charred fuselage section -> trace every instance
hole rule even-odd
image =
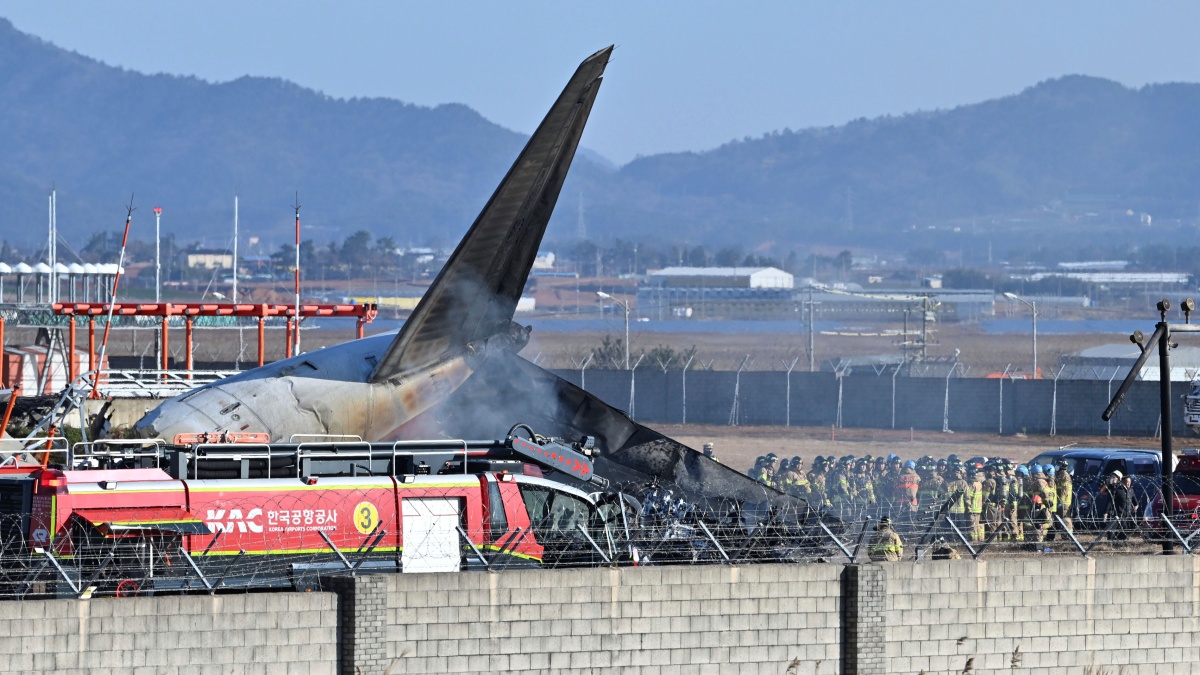
[[[638,546],[660,560],[685,561],[723,555],[714,545],[713,538],[731,559],[754,560],[812,559],[831,544],[818,522],[822,522],[836,534],[843,529],[839,519],[812,508],[805,500],[776,491],[638,422],[595,396],[511,353],[490,358],[448,399],[411,422],[405,431],[416,437],[434,435],[456,438],[484,437],[513,420],[521,420],[545,434],[562,438],[594,437],[596,449],[595,473],[608,481],[610,498],[625,499],[643,535],[655,532]],[[568,475],[555,477],[570,482]]]

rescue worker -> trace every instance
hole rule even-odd
[[[1058,499],[1054,476],[1056,471],[1053,465],[1047,464],[1043,466],[1043,479],[1046,483],[1044,499],[1046,504],[1046,512],[1043,526],[1046,535],[1042,540],[1049,540],[1053,538],[1049,536],[1055,526],[1054,517],[1058,510]]]
[[[945,479],[938,473],[936,460],[927,455],[918,466],[918,470],[921,480],[918,492],[918,507],[924,511],[931,508],[936,509],[940,507],[942,502],[945,498]]]
[[[1065,458],[1059,460],[1058,470],[1055,475],[1055,484],[1058,500],[1058,514],[1065,525],[1067,532],[1073,532],[1073,523],[1071,517],[1071,511],[1073,504],[1073,484],[1072,477],[1069,471],[1070,467],[1069,463]]]
[[[890,454],[887,459],[886,469],[884,474],[878,482],[879,489],[877,494],[882,496],[881,502],[886,502],[891,503],[895,498],[895,494],[899,479],[902,467],[902,460],[897,454]]]
[[[874,458],[872,463],[873,469],[873,476],[875,480],[875,484],[878,486],[886,472],[886,461],[884,457]]]
[[[815,506],[824,508],[830,506],[826,489],[827,463],[825,457],[819,456],[814,460],[812,471],[809,472],[807,476],[809,483],[809,503]]]
[[[1109,477],[1109,484],[1103,489],[1109,493],[1109,502],[1104,516],[1106,520],[1116,520],[1117,524],[1109,537],[1116,540],[1124,540],[1128,537],[1128,533],[1132,531],[1136,509],[1131,477],[1125,476],[1118,470],[1112,472]]]
[[[781,468],[776,484],[777,488],[791,495],[807,499],[809,495],[809,482],[802,470],[800,457],[795,457],[790,460],[786,460]]]
[[[960,554],[943,538],[939,538],[932,548],[932,558],[935,560],[957,560],[961,559]]]
[[[1030,502],[1030,510],[1028,524],[1034,541],[1038,543],[1044,542],[1046,534],[1052,522],[1052,516],[1056,495],[1045,478],[1045,474],[1042,466],[1034,463],[1031,473],[1030,489],[1028,495]]]
[[[1050,464],[1045,464],[1042,466],[1049,493],[1051,493],[1052,499],[1047,502],[1049,524],[1046,535],[1045,541],[1050,542],[1055,539],[1055,532],[1059,529],[1054,517],[1058,514],[1058,498],[1056,484],[1056,468]]]
[[[1000,530],[1003,505],[1005,495],[1001,488],[1001,484],[997,479],[998,466],[990,461],[984,468],[984,479],[982,485],[982,492],[984,504],[983,517],[984,532],[985,538]]]
[[[947,492],[950,496],[950,503],[948,511],[950,520],[964,536],[969,536],[970,528],[970,523],[967,511],[967,494],[970,488],[965,478],[965,473],[961,466],[948,469],[948,473],[953,479],[947,486]]]
[[[751,470],[748,475],[751,479],[756,481],[761,484],[768,486],[772,485],[773,476],[768,464],[768,460],[765,456],[761,456],[756,459],[755,465]]]
[[[893,513],[898,517],[903,517],[911,521],[917,512],[919,490],[922,480],[916,469],[916,463],[912,460],[907,460],[899,474],[894,489]]]
[[[848,458],[842,457],[827,478],[826,491],[828,501],[831,507],[843,518],[848,516],[852,508],[852,502],[853,490],[849,473],[851,467]]]
[[[1011,541],[1024,541],[1024,524],[1027,518],[1028,508],[1026,493],[1026,486],[1029,475],[1028,468],[1022,465],[1014,468],[1011,473],[1011,481],[1009,486],[1008,505],[1010,512],[1009,519],[1011,530]]]
[[[968,535],[972,541],[984,541],[984,531],[982,520],[984,503],[983,484],[983,471],[974,471],[965,495],[970,531]]]
[[[868,553],[869,558],[873,561],[899,562],[903,556],[903,542],[899,535],[892,529],[889,517],[882,517],[870,542]]]
[[[720,463],[719,459],[715,457],[714,450],[714,445],[711,441],[703,445],[703,454],[714,461]]]
[[[854,509],[856,517],[875,510],[877,501],[874,483],[869,470],[869,465],[865,459],[856,461],[855,468],[854,481],[852,485]]]

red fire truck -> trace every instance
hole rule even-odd
[[[593,474],[590,438],[571,444],[538,436],[519,424],[501,441],[431,441],[372,444],[338,438],[288,444],[205,442],[141,445],[98,444],[73,452],[63,468],[37,468],[0,477],[0,504],[9,520],[0,533],[11,545],[18,539],[29,553],[30,569],[21,571],[25,592],[38,579],[67,584],[71,592],[123,594],[156,590],[214,590],[221,586],[311,586],[322,571],[383,571],[422,572],[538,565],[590,565],[629,555],[623,496],[584,491],[605,483]]]

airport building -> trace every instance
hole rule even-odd
[[[816,287],[812,280],[804,279],[799,285],[792,274],[775,268],[709,267],[674,267],[651,272],[638,288],[637,303],[639,316],[655,320],[684,319],[805,319],[811,302],[815,320],[874,320],[903,321],[906,315],[919,322],[925,310],[933,311],[940,320],[961,321],[993,316],[995,312],[995,294],[990,290],[905,289],[872,289]]]
[[[1127,375],[1140,354],[1138,346],[1130,342],[1100,345],[1062,356],[1059,379],[1076,380],[1100,380],[1120,383]],[[1184,344],[1171,349],[1171,380],[1178,382],[1186,382],[1200,377],[1200,347]],[[1146,381],[1159,381],[1161,373],[1157,357],[1151,357],[1143,366],[1138,379]],[[1044,377],[1052,377],[1054,373],[1044,373]]]
[[[651,272],[638,289],[637,304],[640,316],[656,320],[720,318],[729,319],[772,319],[795,313],[793,291],[795,283],[793,274],[771,267],[671,267]]]

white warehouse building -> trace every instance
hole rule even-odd
[[[794,289],[794,275],[773,267],[669,267],[649,273],[651,284],[658,286],[677,287],[740,288],[765,289]]]
[[[795,308],[793,300],[794,278],[792,274],[772,267],[670,267],[650,273],[638,288],[637,305],[640,316],[655,319],[717,318],[733,319],[774,318],[791,315]]]

